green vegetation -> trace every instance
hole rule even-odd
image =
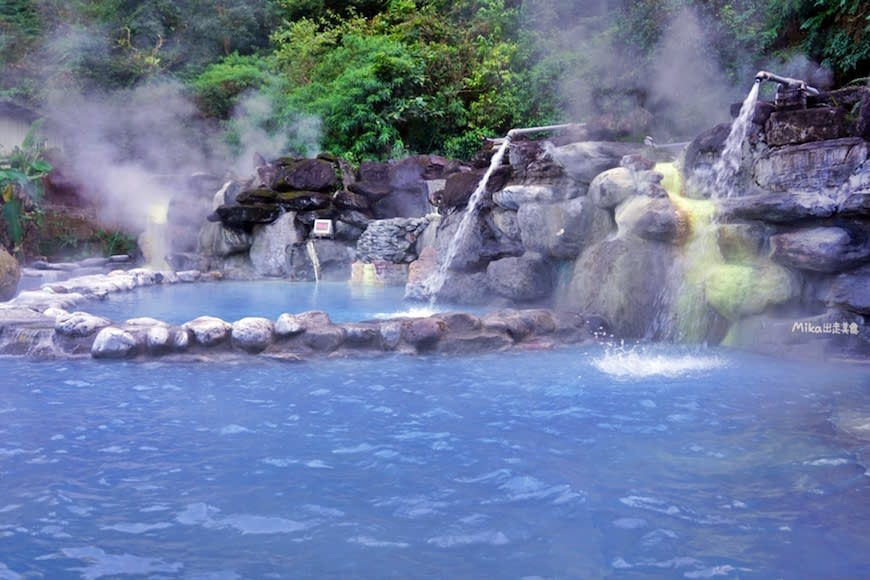
[[[38,205],[43,193],[42,180],[51,170],[51,166],[45,158],[44,144],[39,138],[39,131],[41,123],[37,120],[30,128],[21,145],[16,147],[8,154],[0,155],[0,212],[0,220],[3,224],[4,235],[0,237],[7,250],[20,257],[22,253],[22,245],[29,222],[39,225],[41,213]]]
[[[229,121],[240,98],[253,92],[273,103],[271,114],[257,122],[266,131],[284,131],[303,117],[320,119],[322,149],[355,161],[429,152],[466,157],[479,146],[481,137],[499,136],[514,127],[591,119],[621,119],[648,113],[659,131],[676,137],[685,126],[664,120],[667,104],[652,88],[651,70],[660,75],[663,46],[676,34],[687,33],[684,18],[688,12],[703,34],[687,52],[715,69],[707,75],[722,84],[744,87],[753,72],[802,54],[829,70],[838,86],[870,74],[870,4],[863,0],[463,0],[355,0],[347,3],[330,0],[67,0],[0,0],[0,94],[39,104],[54,85],[86,91],[108,91],[169,77],[183,81],[204,116],[224,123],[232,138],[238,128]]]

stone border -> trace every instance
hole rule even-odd
[[[104,298],[110,293],[160,284],[190,283],[223,278],[219,272],[156,272],[141,268],[99,275],[82,276],[44,285],[38,290],[24,291],[6,303],[0,303],[0,354],[23,356],[34,361],[81,357],[100,359],[130,359],[211,360],[246,355],[259,355],[284,360],[302,360],[323,356],[338,357],[393,353],[414,354],[433,353],[453,355],[524,349],[543,349],[562,344],[598,341],[608,335],[607,323],[600,317],[541,309],[506,309],[480,316],[459,312],[442,312],[426,317],[408,317],[340,324],[333,323],[326,312],[313,311],[297,314],[283,313],[275,321],[259,317],[246,317],[231,323],[212,316],[203,316],[180,325],[173,325],[151,318],[135,318],[119,323],[72,308],[84,301]]]

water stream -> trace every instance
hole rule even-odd
[[[469,230],[473,222],[489,180],[494,171],[501,165],[505,154],[510,144],[511,136],[508,134],[492,158],[489,166],[468,201],[467,208],[440,264],[438,269],[426,280],[427,293],[430,297],[430,305],[434,305],[438,293],[445,283],[448,271],[458,252],[460,244],[466,239]]]
[[[719,158],[713,166],[712,185],[712,198],[730,197],[733,192],[733,178],[738,173],[743,154],[742,150],[757,105],[761,82],[756,80],[747,96],[742,104],[738,117],[733,122],[722,152]]]

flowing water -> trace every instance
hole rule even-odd
[[[391,357],[284,365],[254,357],[244,364],[98,363],[90,360],[37,363],[0,358],[0,541],[0,578],[445,578],[858,578],[870,571],[870,480],[866,473],[870,443],[870,368],[848,365],[789,363],[723,350],[660,346],[609,348],[594,346],[544,352],[464,357]]]
[[[756,80],[747,96],[742,104],[738,117],[734,120],[720,156],[713,166],[713,181],[711,185],[714,198],[730,197],[733,192],[733,179],[738,172],[743,155],[743,146],[747,136],[756,107],[760,90],[761,82]]]
[[[448,271],[454,260],[462,243],[467,237],[470,229],[477,215],[477,210],[485,192],[489,180],[494,171],[501,165],[505,154],[510,144],[511,136],[508,134],[492,158],[488,168],[470,197],[465,212],[453,237],[450,241],[447,249],[437,271],[432,274],[426,283],[427,293],[430,297],[430,304],[434,305],[438,293],[445,283]]]

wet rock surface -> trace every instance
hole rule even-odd
[[[161,357],[173,360],[218,360],[229,357],[260,355],[286,360],[396,352],[411,354],[467,354],[515,349],[550,347],[562,344],[599,340],[608,329],[603,321],[574,312],[505,309],[480,317],[466,313],[439,313],[424,317],[404,317],[386,320],[334,324],[325,312],[282,313],[275,321],[259,317],[248,317],[232,322],[205,315],[177,326],[150,318],[112,321],[86,313],[87,300],[97,299],[107,292],[120,292],[157,284],[180,283],[184,280],[219,280],[219,273],[194,273],[163,274],[140,270],[70,280],[36,292],[24,293],[0,305],[0,354],[24,356],[37,360],[91,356],[100,359],[148,359]],[[70,301],[57,303],[56,296],[68,296]],[[83,309],[70,312],[63,307],[77,306]]]

